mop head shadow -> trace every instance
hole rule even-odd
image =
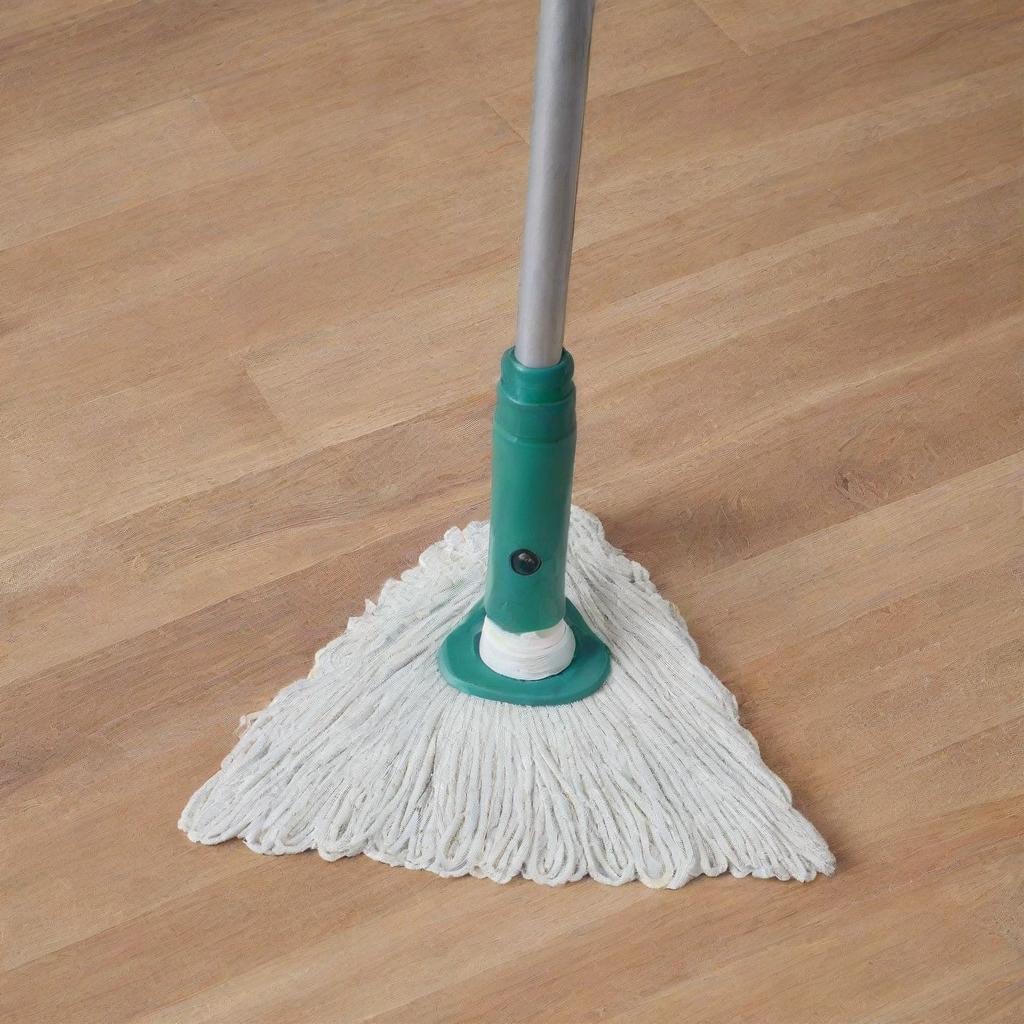
[[[247,719],[247,729],[218,772],[187,803],[178,826],[195,842],[214,844],[238,837],[259,854],[286,854],[315,849],[326,860],[363,854],[388,864],[428,870],[443,876],[471,875],[506,882],[518,875],[553,886],[587,876],[611,885],[638,879],[647,886],[675,888],[702,874],[809,880],[818,872],[832,874],[835,860],[817,830],[793,807],[788,787],[761,761],[756,741],[740,724],[735,698],[704,665],[678,611],[658,594],[646,570],[609,544],[596,517],[574,507],[570,530],[567,593],[612,651],[612,672],[600,691],[573,704],[545,707],[514,706],[469,696],[444,683],[437,665],[437,649],[451,628],[467,614],[483,592],[488,540],[486,522],[448,531],[400,580],[389,580],[377,601],[318,653],[310,676],[283,689],[267,708]]]

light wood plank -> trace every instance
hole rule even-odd
[[[220,176],[228,176],[245,168],[198,99],[186,98],[91,128],[7,152],[0,159],[0,250],[142,203],[161,195],[181,191]]]
[[[763,51],[785,43],[878,16],[911,4],[914,0],[817,0],[805,0],[799,4],[787,3],[783,0],[698,0],[701,7],[725,33],[748,53]]]

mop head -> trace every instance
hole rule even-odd
[[[734,697],[704,665],[678,611],[658,594],[646,570],[609,545],[595,516],[572,509],[567,594],[612,649],[612,672],[600,691],[574,704],[544,707],[517,706],[468,696],[445,683],[437,666],[437,650],[450,629],[467,614],[483,593],[488,542],[486,522],[452,530],[422,554],[418,565],[385,585],[379,599],[318,654],[310,676],[282,690],[265,710],[244,720],[247,729],[218,772],[190,799],[178,823],[192,841],[214,845],[237,836],[258,853],[285,854],[315,849],[327,861],[362,853],[379,861],[449,876],[471,875],[506,882],[518,875],[552,886],[589,876],[613,885],[638,879],[647,886],[677,888],[701,874],[806,880],[834,870],[834,858],[817,830],[792,806],[789,788],[762,763],[755,740],[740,724]]]

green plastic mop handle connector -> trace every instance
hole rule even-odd
[[[556,365],[540,368],[526,367],[517,361],[511,348],[503,354],[494,420],[490,539],[487,580],[484,604],[487,616],[505,631],[521,633],[554,627],[565,615],[565,571],[576,435],[573,359],[566,350]]]
[[[593,694],[610,674],[610,651],[565,596],[565,573],[576,431],[572,357],[564,351],[558,365],[531,369],[517,362],[511,349],[504,354],[494,419],[491,518],[486,596],[446,638],[438,652],[440,672],[453,687],[476,697],[522,705],[546,705],[568,703]],[[485,616],[506,631],[520,633],[550,628],[564,617],[576,640],[573,661],[558,674],[530,682],[506,677],[489,668],[480,657],[480,643]]]

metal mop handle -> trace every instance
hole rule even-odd
[[[450,684],[474,696],[526,705],[562,704],[581,699],[598,689],[610,672],[610,652],[565,595],[576,430],[573,360],[562,346],[584,112],[594,0],[541,0],[539,21],[529,175],[523,243],[516,344],[502,356],[492,434],[492,478],[487,577],[483,602],[445,639],[439,652],[439,669]]]
[[[515,356],[526,367],[554,366],[561,358],[587,83],[594,0],[541,0],[538,31],[528,184],[523,236]]]

